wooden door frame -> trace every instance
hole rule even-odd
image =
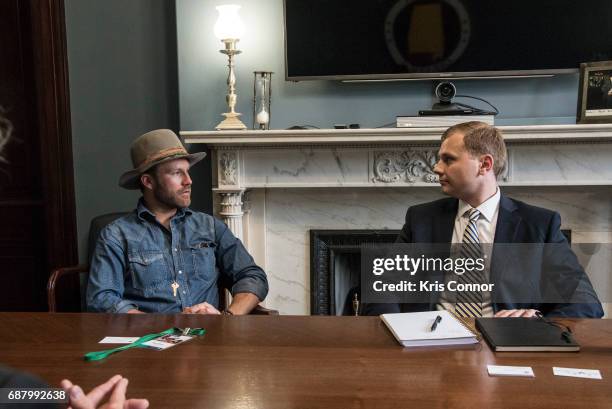
[[[67,51],[64,0],[29,0],[31,19],[35,84],[37,97],[38,129],[39,134],[43,198],[45,205],[45,241],[47,250],[46,259],[48,269],[40,279],[46,281],[52,269],[61,266],[70,266],[78,263],[77,233],[73,161]]]

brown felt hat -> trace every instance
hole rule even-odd
[[[131,158],[134,169],[125,172],[119,179],[119,186],[128,189],[134,190],[140,188],[139,179],[142,174],[157,164],[176,159],[185,159],[189,161],[190,166],[200,161],[206,156],[206,152],[200,152],[189,154],[184,147],[177,136],[172,130],[164,129],[157,129],[144,134],[135,139],[131,146]]]

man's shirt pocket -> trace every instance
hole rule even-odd
[[[146,296],[150,296],[155,294],[156,289],[169,284],[173,279],[165,259],[163,252],[156,250],[139,250],[128,254],[130,273],[134,289]]]
[[[190,244],[189,248],[194,274],[194,279],[198,281],[205,282],[216,281],[217,275],[216,268],[215,253],[216,243],[212,241],[200,240],[202,241],[196,241]]]

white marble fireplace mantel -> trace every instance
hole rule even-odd
[[[211,147],[218,191],[254,188],[321,187],[365,187],[432,186],[438,182],[433,170],[443,128],[386,129],[236,131],[230,132],[182,131],[186,143],[202,143]],[[507,171],[499,183],[509,186],[559,186],[612,185],[612,125],[592,125],[530,126],[515,126],[501,127],[508,145],[509,157]]]
[[[267,271],[271,289],[265,304],[283,313],[306,314],[310,312],[310,284],[309,231],[313,229],[400,229],[408,206],[441,197],[437,177],[433,172],[443,128],[385,129],[234,131],[217,132],[184,130],[181,134],[187,144],[206,144],[211,150],[216,214],[225,221]],[[518,199],[560,211],[565,227],[571,229],[575,242],[612,241],[612,170],[612,124],[594,125],[526,126],[500,127],[507,143],[509,156],[507,169],[500,181],[502,188]]]
[[[264,131],[256,130],[234,131],[183,131],[179,134],[184,138],[185,143],[203,143],[213,147],[226,147],[271,146],[280,145],[284,146],[301,145],[334,145],[393,144],[397,143],[404,144],[438,143],[441,135],[446,128],[429,127],[431,128],[385,128],[363,129],[316,129],[294,130],[270,130]],[[612,141],[612,124],[594,124],[590,125],[547,125],[525,126],[499,126],[508,144],[519,143],[547,142],[556,143],[587,141]]]

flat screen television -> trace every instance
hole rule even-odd
[[[612,60],[612,0],[344,0],[284,0],[286,79],[295,81],[320,79],[343,80],[377,80],[545,75],[577,72],[581,62]]]

